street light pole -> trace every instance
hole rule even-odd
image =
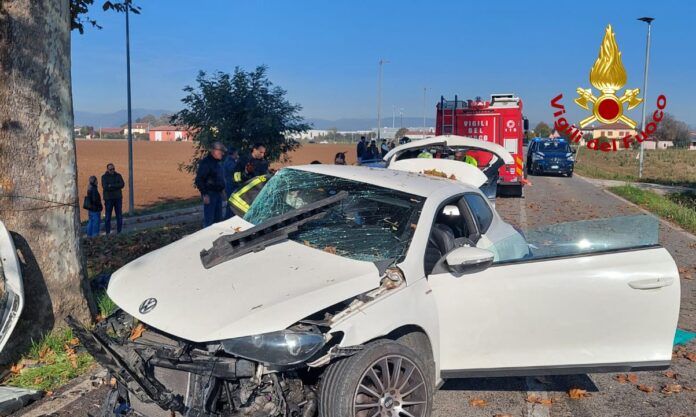
[[[641,131],[645,132],[646,111],[647,97],[648,70],[649,64],[650,43],[651,29],[651,22],[655,19],[650,17],[644,17],[637,19],[647,23],[648,25],[647,33],[646,50],[644,73],[643,99],[641,123]],[[639,170],[639,178],[642,178],[643,173],[644,155],[644,141],[640,143]]]
[[[377,107],[378,105],[377,114],[377,139],[379,140],[381,137],[381,111],[382,89],[382,82],[383,64],[387,63],[389,62],[380,58],[379,65],[378,88],[378,100]]]
[[[426,95],[427,87],[424,87],[423,90],[423,138],[425,138],[426,124]]]
[[[133,214],[134,208],[134,192],[133,169],[133,149],[132,126],[131,91],[130,64],[129,20],[130,0],[126,0],[125,6],[126,24],[126,49],[127,71],[127,102],[128,124],[128,171],[129,199],[128,203],[129,213]]]

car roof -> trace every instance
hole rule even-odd
[[[466,191],[477,191],[477,189],[462,182],[423,174],[380,168],[373,168],[361,166],[335,165],[315,164],[289,167],[285,169],[293,169],[347,179],[420,196],[427,197],[436,192],[451,187],[451,193],[454,194]]]

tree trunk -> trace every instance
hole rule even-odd
[[[0,358],[0,364],[12,361],[29,346],[32,340],[37,341],[47,332],[64,325],[64,318],[69,314],[84,322],[91,320],[89,287],[84,278],[84,267],[80,245],[80,232],[75,143],[73,137],[73,118],[70,57],[70,0],[0,0],[0,218],[12,233],[22,268],[25,291],[25,305],[20,320]]]

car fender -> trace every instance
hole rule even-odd
[[[343,337],[339,346],[344,347],[361,345],[373,340],[383,337],[402,327],[409,326],[415,326],[423,330],[430,341],[435,368],[435,382],[440,383],[440,368],[439,321],[435,299],[432,295],[428,281],[423,278],[409,285],[389,291],[345,315],[338,315],[331,327],[331,333],[342,333]]]

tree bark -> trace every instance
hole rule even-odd
[[[12,233],[20,260],[25,289],[25,305],[20,320],[0,358],[0,364],[12,361],[35,341],[54,328],[64,326],[64,318],[69,314],[84,322],[91,321],[89,285],[84,278],[85,270],[81,251],[75,143],[73,136],[73,118],[70,57],[70,0],[0,0],[0,218]]]

